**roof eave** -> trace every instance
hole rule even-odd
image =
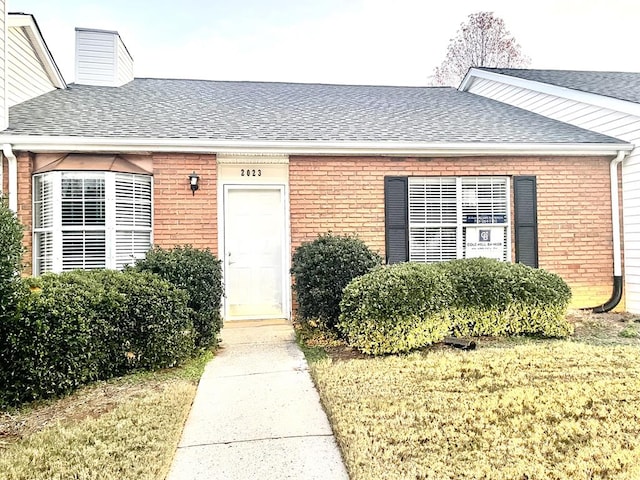
[[[495,81],[501,83],[567,99],[617,111],[623,112],[640,117],[640,104],[630,101],[561,86],[555,84],[542,82],[476,68],[471,68],[467,73],[459,86],[458,90],[466,92],[470,89],[474,78],[478,78]]]
[[[7,16],[8,20],[8,26],[15,28],[25,28],[26,32],[36,51],[36,53],[44,68],[50,80],[55,87],[60,89],[64,89],[68,86],[58,67],[44,38],[37,22],[34,16],[30,14],[9,12]]]
[[[294,155],[349,156],[466,156],[513,155],[517,156],[536,155],[602,156],[615,155],[620,151],[632,151],[633,145],[625,143],[442,143],[388,142],[339,142],[317,141],[230,141],[201,139],[114,138],[94,137],[71,137],[8,135],[0,135],[0,144],[10,144],[15,151],[27,151],[36,153],[61,152],[141,153],[139,152],[232,154],[237,153],[250,154],[268,153],[273,154]]]

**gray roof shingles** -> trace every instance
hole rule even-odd
[[[496,73],[563,87],[571,89],[600,95],[640,104],[640,73],[626,72],[588,71],[556,70],[517,69],[481,68],[483,70]]]
[[[412,142],[421,143],[541,143],[550,144],[593,143],[621,143],[615,139],[585,130],[479,96],[449,88],[433,87],[397,87],[156,79],[138,78],[121,87],[102,87],[71,84],[67,89],[53,91],[10,108],[10,127],[0,135],[71,136],[84,137],[187,139],[238,141]]]

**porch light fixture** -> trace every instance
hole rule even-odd
[[[190,187],[192,191],[192,195],[194,196],[195,195],[195,191],[199,189],[199,176],[194,170],[189,176]]]

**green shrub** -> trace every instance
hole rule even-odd
[[[298,305],[298,315],[303,320],[318,320],[327,328],[334,329],[340,314],[340,304],[343,290],[351,280],[368,272],[373,268],[381,264],[381,257],[376,253],[371,251],[365,243],[356,237],[350,236],[335,236],[329,233],[320,236],[312,242],[304,243],[296,249],[293,256],[291,272],[294,277],[294,283],[293,287]]]
[[[448,334],[456,336],[487,336],[538,335],[548,337],[565,337],[572,333],[572,327],[564,317],[571,297],[570,289],[560,277],[544,270],[482,258],[430,264],[400,264],[375,270],[352,281],[346,288],[340,305],[342,310],[338,327],[351,345],[366,353],[381,354],[407,351],[440,341]]]
[[[90,278],[69,275],[63,276],[48,274],[36,279],[25,280],[35,291],[24,297],[19,307],[19,314],[6,325],[8,333],[0,370],[0,404],[10,405],[69,392],[80,385],[101,377],[98,367],[98,358],[104,359],[104,352],[93,333],[100,328],[100,321],[93,309],[102,299],[100,286]]]
[[[377,269],[352,281],[345,289],[340,306],[342,311],[338,327],[349,344],[366,353],[377,354],[404,352],[442,341],[450,329],[450,323],[446,311],[453,298],[453,289],[445,272],[429,265],[414,263],[405,263]]]
[[[198,250],[188,245],[166,250],[159,247],[155,247],[147,253],[145,258],[136,262],[135,269],[139,271],[146,271],[154,273],[178,287],[187,291],[189,295],[188,305],[192,310],[192,319],[196,334],[196,345],[204,348],[214,345],[217,341],[217,336],[222,327],[221,302],[223,291],[222,281],[221,262],[208,250]]]
[[[103,271],[75,271],[62,274],[48,274],[23,282],[31,288],[31,293],[24,296],[19,306],[19,315],[13,317],[6,327],[7,336],[0,365],[0,407],[66,393],[89,381],[109,378],[135,369],[152,369],[172,366],[194,353],[193,330],[187,305],[187,294],[151,273]]]
[[[571,325],[564,318],[571,296],[571,292],[567,284],[557,275],[541,269],[535,269],[519,263],[509,263],[483,258],[447,261],[436,265],[447,273],[456,293],[454,301],[450,307],[450,315],[453,323],[452,334],[458,336],[488,336],[539,335],[547,337],[565,337],[572,333]]]
[[[22,266],[22,260],[24,249],[22,242],[23,236],[23,227],[18,220],[16,214],[9,209],[6,198],[0,196],[0,324],[2,324],[9,317],[15,315],[16,307],[18,301],[22,290],[19,276]],[[0,325],[0,333],[3,331]]]
[[[193,355],[195,351],[195,331],[191,318],[191,311],[187,305],[188,293],[150,272],[138,272],[130,270],[125,272],[105,271],[86,272],[104,287],[105,293],[100,316],[108,321],[109,329],[101,330],[109,335],[103,341],[109,345],[110,361],[111,366],[109,376],[118,375],[126,371],[137,369],[153,369],[170,367]]]

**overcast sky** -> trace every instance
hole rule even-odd
[[[6,0],[8,11],[30,13],[34,15],[65,79],[72,83],[75,74],[73,57],[75,27],[99,28],[118,31],[133,57],[135,77],[193,78],[221,80],[249,80],[386,85],[427,85],[434,68],[443,60],[448,42],[468,15],[480,11],[491,11],[503,19],[532,62],[531,68],[633,71],[640,72],[638,25],[640,18],[640,1],[636,0],[413,0],[172,0],[139,1],[135,0]]]

